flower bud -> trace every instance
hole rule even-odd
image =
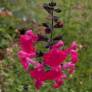
[[[52,39],[55,40],[60,40],[64,37],[61,35],[59,35],[54,38]]]
[[[59,19],[59,17],[57,16],[53,16],[53,19],[56,23]]]
[[[49,25],[46,23],[41,24],[45,27],[47,27],[45,29],[45,33],[49,34],[50,32],[51,34],[51,29]]]
[[[58,21],[54,26],[56,28],[63,28],[64,24],[62,21]]]
[[[50,46],[51,45],[46,45],[45,48],[49,48]]]
[[[61,9],[58,8],[54,10],[57,12],[58,13],[62,12],[61,11]]]
[[[49,39],[47,37],[42,35],[38,34],[38,41],[47,41]]]
[[[41,24],[45,27],[49,27],[50,26],[46,23],[43,23]]]
[[[54,11],[54,8],[49,6],[49,5],[45,3],[43,6],[43,7],[47,12],[51,14],[52,12],[53,9]]]
[[[0,60],[3,60],[4,58],[4,53],[2,49],[0,49]]]
[[[56,4],[55,2],[51,2],[50,4],[49,2],[49,6],[53,7],[57,5]]]
[[[43,56],[44,53],[41,51],[37,51],[39,52],[36,52],[38,58],[39,57]]]
[[[18,28],[16,32],[19,32],[21,34],[25,34],[26,30],[26,28],[20,28],[19,30]]]
[[[28,91],[28,84],[24,84],[23,87],[23,91],[27,91],[26,92]]]
[[[48,26],[45,30],[45,31],[47,34],[51,33],[51,28],[49,27]]]

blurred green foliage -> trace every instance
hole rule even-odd
[[[45,19],[48,14],[42,9],[42,5],[44,2],[48,2],[50,0],[0,0],[0,9],[3,8],[10,10],[13,14],[13,16],[0,16],[0,51],[5,51],[5,56],[3,60],[0,60],[0,91],[2,92],[37,92],[34,86],[34,82],[33,81],[30,77],[23,69],[17,57],[17,52],[19,49],[17,44],[16,39],[18,39],[15,30],[18,27],[31,27],[32,24],[31,23],[32,20],[36,21],[39,23],[41,23],[46,20],[47,19]],[[62,9],[62,13],[59,14],[60,18],[64,21],[65,25],[63,29],[59,29],[54,33],[59,34],[63,34],[63,40],[64,40],[66,45],[69,46],[70,43],[74,40],[75,40],[80,44],[84,47],[79,51],[79,62],[77,65],[76,72],[74,76],[70,76],[71,80],[66,80],[64,85],[61,88],[57,89],[53,89],[50,84],[46,84],[44,87],[43,86],[39,92],[92,92],[92,5],[91,0],[55,0],[60,8]],[[28,87],[28,91],[24,91],[24,87],[27,83]],[[26,19],[26,17],[29,21],[25,22],[27,23],[21,22]]]

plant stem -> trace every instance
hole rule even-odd
[[[52,11],[51,15],[52,19],[51,28],[51,38],[50,39],[52,44],[53,42],[53,33],[54,29],[53,25],[54,23],[53,18],[54,14],[53,9],[54,7],[52,5]],[[52,1],[53,3],[53,0]]]

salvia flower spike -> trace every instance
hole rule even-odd
[[[62,35],[59,34],[58,36],[54,37],[53,36],[53,32],[55,29],[53,28],[61,28],[63,27],[63,23],[59,23],[61,22],[58,17],[54,15],[54,12],[56,12],[56,3],[52,1],[52,2],[43,5],[43,8],[49,13],[52,18],[51,25],[51,29],[48,23],[44,23],[42,25],[47,28],[50,28],[50,30],[49,30],[51,35],[50,36],[47,36],[48,35],[49,35],[47,31],[46,33],[46,36],[39,34],[34,33],[31,29],[26,31],[25,33],[20,35],[19,41],[19,45],[21,49],[18,53],[18,55],[20,62],[23,66],[24,70],[35,80],[35,87],[38,89],[40,89],[44,83],[48,80],[49,80],[53,81],[53,85],[51,85],[55,88],[58,88],[64,84],[65,79],[67,79],[69,74],[71,75],[72,74],[75,72],[75,66],[78,61],[78,57],[77,48],[78,46],[76,42],[74,41],[69,47],[65,49],[63,48],[65,44],[64,45],[64,41],[60,40],[62,39]],[[38,43],[42,42],[40,41],[47,42],[47,45],[45,47],[46,51],[42,51],[43,49],[40,52],[37,46],[37,42]],[[67,58],[68,56],[71,57],[69,60]],[[57,11],[60,12],[60,10]],[[64,72],[65,71],[67,72]]]

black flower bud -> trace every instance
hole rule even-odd
[[[1,48],[0,51],[0,60],[3,60],[5,55],[3,54],[5,54]]]
[[[51,28],[50,27],[46,27],[45,32],[48,34],[52,33],[51,32]]]
[[[55,40],[60,40],[64,37],[61,35],[59,35],[54,38],[52,39]]]
[[[61,11],[61,9],[57,8],[58,9],[53,9],[58,13],[62,12]]]
[[[49,48],[51,46],[47,45],[46,44],[45,48]]]
[[[24,84],[23,87],[23,92],[27,92],[28,90],[28,84]]]
[[[58,21],[54,26],[56,28],[63,28],[64,24],[62,21]]]
[[[54,40],[51,44],[51,42],[46,45],[45,48],[51,48],[53,44],[54,46],[55,42]],[[50,41],[49,39],[48,43]]]
[[[20,28],[15,30],[17,31],[15,32],[19,32],[21,34],[25,34],[25,33],[27,29],[25,28]]]
[[[42,24],[45,28],[45,33],[49,34],[50,32],[51,34],[51,28],[49,24],[47,23],[42,23]]]
[[[38,34],[38,41],[47,41],[49,39],[47,37],[42,35]]]
[[[37,57],[39,57],[43,56],[44,53],[41,51],[37,51],[39,52],[36,52]]]
[[[53,19],[56,23],[59,19],[59,17],[57,16],[53,16]]]
[[[15,27],[9,26],[9,30],[13,30],[14,28]]]
[[[56,4],[55,2],[51,2],[50,4],[49,2],[49,6],[53,7],[57,5]]]
[[[48,4],[44,4],[43,7],[50,15],[52,12],[53,9],[54,11],[54,8],[49,6]]]
[[[41,24],[45,27],[49,27],[48,23],[43,23]]]

